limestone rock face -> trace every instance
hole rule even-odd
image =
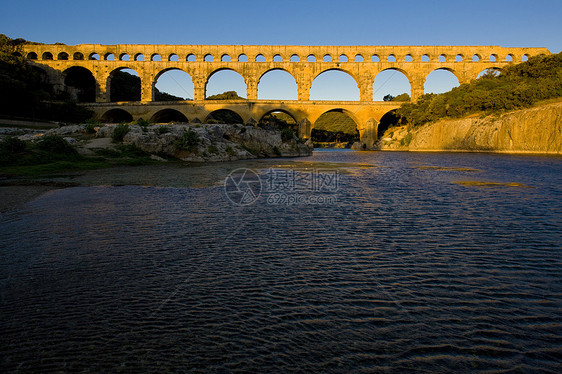
[[[490,116],[483,118],[471,117],[454,120],[443,120],[422,127],[411,132],[411,140],[400,145],[395,142],[382,142],[381,149],[399,149],[415,151],[481,151],[515,153],[531,153],[562,154],[562,101],[537,107],[516,111],[497,116]],[[404,132],[404,127],[394,132]]]
[[[144,151],[152,154],[169,156],[188,161],[222,161],[257,158],[262,157],[285,157],[308,156],[312,154],[312,145],[303,144],[295,138],[283,142],[280,132],[267,130],[251,126],[214,124],[210,125],[156,125],[143,129],[137,125],[131,125],[130,130],[123,139],[124,144],[133,144]],[[196,134],[194,144],[187,146],[181,146],[181,140],[185,132],[191,132]],[[111,136],[111,130],[105,130],[105,126],[98,131],[98,135]]]

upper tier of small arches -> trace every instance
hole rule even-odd
[[[421,47],[357,47],[354,51],[352,47],[297,47],[291,52],[289,46],[280,47],[278,52],[271,46],[267,47],[268,51],[262,50],[255,46],[246,47],[247,51],[241,45],[238,51],[221,50],[219,46],[198,46],[191,51],[181,46],[163,48],[159,50],[158,46],[140,46],[136,45],[100,46],[89,51],[79,46],[49,45],[26,45],[22,56],[32,60],[77,60],[126,61],[225,62],[325,62],[348,63],[382,62],[411,63],[436,62],[520,62],[525,61],[531,56],[543,53],[550,53],[544,48],[513,48],[491,47],[429,47],[427,52]],[[134,51],[135,47],[140,47],[141,51]],[[441,54],[440,49],[446,52]]]

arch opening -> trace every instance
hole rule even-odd
[[[135,101],[141,101],[141,81],[137,72],[131,69],[125,68],[115,69],[109,76],[110,100],[112,102]]]
[[[361,54],[357,54],[354,59],[355,62],[364,62],[364,59],[362,55]]]
[[[424,93],[433,93],[437,94],[447,92],[453,88],[459,86],[459,81],[452,71],[447,69],[437,69],[430,73],[426,78],[424,86]]]
[[[204,123],[211,124],[244,124],[242,117],[235,112],[231,110],[227,109],[220,109],[210,113],[205,119]]]
[[[75,52],[73,55],[73,59],[76,60],[84,60],[84,55],[80,52]]]
[[[135,55],[134,58],[135,61],[145,61],[145,58],[143,54],[141,53],[139,53]]]
[[[68,60],[69,58],[69,57],[68,53],[64,52],[60,52],[62,53],[59,53],[57,59],[60,60]]]
[[[237,72],[231,69],[221,69],[212,73],[208,79],[206,85],[205,99],[212,100],[245,99],[247,96],[247,87],[244,78]]]
[[[179,56],[177,54],[173,53],[168,56],[168,61],[173,62],[179,62]]]
[[[457,54],[455,58],[455,61],[458,62],[462,62],[464,58],[462,54]]]
[[[191,62],[196,62],[197,59],[195,54],[188,54],[186,58],[186,61]]]
[[[256,62],[264,62],[266,61],[265,56],[261,55],[263,54],[258,54],[255,59]]]
[[[152,55],[151,56],[151,61],[159,61],[157,62],[161,61],[161,57],[160,54],[156,53]]]
[[[99,60],[100,58],[98,54],[96,53],[91,53],[89,56],[89,60]]]
[[[298,55],[294,54],[290,57],[290,61],[293,62],[298,62],[300,61],[300,57]]]
[[[360,93],[357,82],[349,73],[339,69],[330,69],[321,73],[313,80],[310,92],[310,100],[354,101],[360,101]]]
[[[108,53],[104,55],[104,60],[111,61],[115,61],[115,55],[112,53]]]
[[[33,52],[30,52],[29,54],[28,52],[27,59],[33,60],[37,60],[38,58],[37,53]]]
[[[373,101],[410,101],[411,86],[408,78],[403,72],[397,69],[387,69],[380,72],[375,78],[373,85]]]
[[[405,57],[405,60],[403,61],[408,62],[413,62],[413,56],[411,54],[407,54]]]
[[[316,56],[315,56],[311,54],[312,55],[307,56],[307,62],[316,62]]]
[[[85,68],[74,66],[76,67],[71,67],[63,72],[65,88],[67,92],[73,100],[82,103],[95,102],[96,94],[96,81],[91,71]]]
[[[187,123],[189,122],[187,118],[184,114],[177,110],[173,109],[163,109],[154,114],[151,118],[149,122],[152,123]]]
[[[238,62],[249,62],[249,60],[248,56],[244,54],[240,54],[238,57]]]
[[[194,84],[190,75],[182,70],[173,68],[162,71],[158,74],[155,81],[154,100],[157,101],[176,101],[191,100],[194,96]]]
[[[270,130],[276,130],[291,129],[293,133],[298,136],[298,125],[296,120],[289,112],[282,110],[274,110],[267,113],[260,119],[258,123],[258,127]]]
[[[231,58],[230,55],[226,54],[223,54],[221,57],[221,62],[231,62]]]
[[[394,127],[402,125],[401,121],[403,120],[396,114],[396,110],[392,110],[384,114],[379,123],[377,133],[377,139],[380,139],[388,129]]]
[[[278,54],[273,57],[273,62],[281,62],[283,61],[283,57],[282,59],[281,55]]]
[[[130,61],[130,57],[129,54],[125,53],[123,53],[119,56],[119,60],[122,61]]]
[[[291,74],[284,70],[280,69],[273,69],[263,74],[258,83],[258,99],[269,100],[298,100],[298,87],[295,79]]]
[[[124,123],[131,122],[134,120],[133,119],[132,115],[128,112],[122,109],[111,109],[103,114],[100,118],[100,121],[104,123]]]
[[[396,62],[396,58],[394,54],[392,54],[388,56],[387,61],[388,62]]]
[[[333,109],[322,114],[315,122],[312,127],[311,134],[312,141],[315,148],[350,148],[354,142],[359,141],[359,133],[356,122],[348,112],[342,109]]]
[[[53,60],[53,56],[52,53],[48,52],[44,52],[42,56],[42,59],[45,60]]]
[[[380,59],[378,55],[376,54],[375,54],[371,56],[371,62],[380,62]]]

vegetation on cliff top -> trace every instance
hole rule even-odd
[[[48,83],[44,72],[27,63],[21,55],[20,50],[22,45],[28,43],[22,39],[11,39],[0,33],[0,115],[11,117],[44,120],[52,120],[66,122],[81,122],[91,117],[91,112],[77,105],[71,101],[69,95],[63,92],[55,93],[52,85]]]
[[[418,126],[447,117],[458,118],[475,113],[484,112],[489,114],[529,107],[541,100],[562,97],[562,53],[553,55],[532,57],[527,62],[506,67],[499,76],[490,72],[468,84],[464,84],[446,93],[440,94],[425,94],[415,103],[404,104],[397,110],[397,114],[402,120],[413,126]]]

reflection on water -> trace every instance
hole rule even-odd
[[[1,372],[158,372],[175,371],[214,372],[244,371],[251,372],[329,372],[388,371],[392,372],[559,371],[562,354],[562,244],[562,162],[560,158],[465,154],[421,154],[362,152],[319,152],[307,159],[238,162],[188,168],[171,165],[94,172],[70,178],[84,186],[52,191],[24,206],[0,216],[0,322],[2,330],[0,365]],[[340,170],[336,204],[268,204],[266,193],[250,206],[237,206],[228,199],[221,183],[234,168],[249,167],[264,175],[269,168],[294,167],[300,169]]]

